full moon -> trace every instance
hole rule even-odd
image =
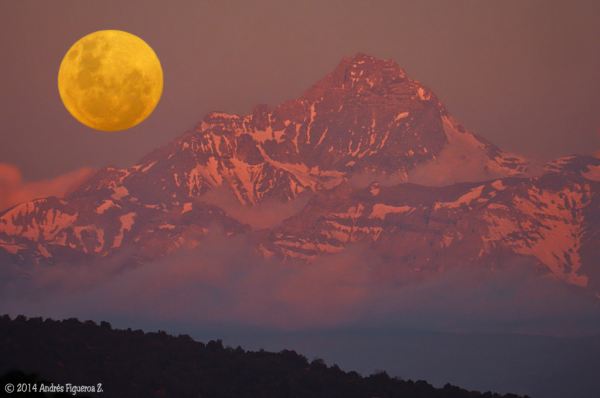
[[[60,66],[58,77],[58,88],[63,103],[72,116],[88,127],[103,131],[121,131],[132,127],[142,122],[153,112],[161,97],[163,85],[163,74],[159,59],[151,47],[138,37],[126,32],[115,30],[106,30],[89,34],[75,43],[66,54]]]

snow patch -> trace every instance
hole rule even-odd
[[[130,231],[132,226],[134,223],[134,219],[137,213],[131,212],[124,215],[120,216],[121,227],[118,234],[115,236],[112,248],[117,248],[121,246],[124,232],[126,231]]]
[[[362,216],[362,212],[365,208],[362,204],[358,204],[358,206],[357,207],[353,206],[348,209],[346,213],[332,213],[331,215],[332,217],[347,218],[356,219]]]
[[[214,188],[220,186],[223,182],[223,178],[218,169],[219,163],[215,157],[210,157],[205,167],[198,164],[195,169],[200,176],[205,180]],[[199,181],[195,181],[194,184],[200,188]],[[192,187],[190,187],[190,183],[187,184],[190,189],[190,197],[191,193]]]
[[[271,126],[269,126],[264,130],[259,130],[255,131],[251,134],[255,140],[261,142],[259,143],[263,143],[268,140],[273,140],[274,138],[273,130],[272,130]]]
[[[16,254],[19,250],[27,249],[27,246],[23,245],[11,244],[0,244],[0,246],[8,251],[12,254]]]
[[[387,214],[392,213],[404,213],[409,212],[414,209],[409,206],[404,206],[398,207],[381,204],[374,204],[372,211],[368,218],[371,219],[375,218],[379,218],[383,220]]]
[[[469,192],[462,196],[457,200],[453,202],[439,202],[435,204],[435,211],[443,207],[446,208],[458,208],[464,204],[468,205],[472,201],[479,198],[485,185],[481,185],[481,186],[471,189]]]
[[[423,101],[428,100],[431,98],[431,94],[424,89],[423,87],[419,87],[418,91],[419,99]]]
[[[274,255],[275,253],[268,250],[261,244],[259,247],[259,249],[262,253],[263,257],[268,258]]]
[[[111,200],[105,200],[102,205],[101,205],[94,211],[98,214],[103,214],[105,210],[106,210],[114,206],[115,206],[113,201]]]
[[[48,240],[52,240],[63,230],[71,226],[77,219],[78,213],[71,215],[60,211],[56,209],[51,209],[45,213],[41,211],[35,215],[36,205],[36,201],[20,204],[5,214],[0,219],[0,231],[8,235],[19,235],[30,239],[34,241]],[[26,216],[31,216],[30,222],[26,223],[22,221]]]
[[[596,181],[600,181],[600,166],[588,166],[588,171],[582,174],[583,177],[589,180]]]
[[[404,112],[400,114],[395,117],[394,121],[397,121],[401,119],[406,118],[409,114],[409,112]]]
[[[495,180],[491,185],[497,190],[504,190],[506,187],[503,185],[502,180]]]
[[[143,168],[141,172],[144,173],[149,169],[155,164],[158,162],[156,161],[155,161],[151,163],[147,166]]]
[[[536,257],[539,261],[549,267],[554,277],[564,280],[568,283],[584,287],[587,286],[588,277],[576,274],[581,266],[579,251],[584,234],[583,217],[581,209],[588,205],[590,201],[589,186],[581,187],[574,185],[575,190],[565,189],[557,192],[545,190],[529,189],[526,197],[516,196],[513,200],[515,207],[522,215],[515,217],[508,217],[504,214],[498,215],[498,211],[505,212],[510,210],[497,205],[492,210],[492,205],[488,206],[485,217],[488,227],[488,234],[482,238],[488,252],[498,241],[510,247],[517,253]]]
[[[126,187],[123,186],[113,187],[114,194],[112,195],[111,196],[112,199],[119,200],[129,195],[129,193]]]

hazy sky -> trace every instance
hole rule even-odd
[[[277,0],[261,1],[99,1],[24,2],[8,1],[0,2],[0,111],[0,163],[18,166],[27,182],[51,178],[86,167],[96,168],[107,165],[130,167],[149,151],[174,139],[214,109],[245,116],[256,104],[265,103],[273,107],[285,100],[297,98],[305,89],[333,70],[344,55],[354,56],[357,52],[397,61],[410,77],[429,86],[462,124],[505,150],[551,158],[574,154],[594,154],[600,147],[600,48],[600,3],[596,1],[376,1],[326,0],[294,2]],[[92,130],[76,121],[63,106],[57,88],[58,69],[64,55],[77,40],[91,32],[110,29],[124,30],[140,37],[154,49],[162,63],[165,78],[163,96],[155,111],[146,121],[126,132],[109,133]]]
[[[330,0],[202,1],[124,0],[114,1],[30,1],[0,1],[0,209],[29,198],[63,191],[73,181],[87,177],[89,169],[110,165],[130,167],[148,152],[175,139],[214,109],[246,116],[256,104],[266,103],[272,107],[296,97],[335,68],[344,55],[354,56],[358,52],[397,62],[409,76],[431,88],[460,123],[503,149],[550,159],[577,153],[591,155],[600,150],[600,0],[542,1],[375,1]],[[567,334],[578,332],[598,333],[600,314],[598,303],[589,303],[566,288],[528,273],[457,271],[404,290],[378,285],[370,278],[372,265],[350,250],[336,255],[320,268],[273,268],[268,260],[255,260],[247,270],[239,259],[250,259],[246,245],[214,236],[197,249],[201,253],[179,254],[168,268],[157,262],[122,275],[112,264],[76,269],[58,265],[41,270],[24,286],[0,275],[0,307],[9,313],[102,320],[124,319],[119,327],[182,323],[182,333],[196,323],[198,332],[207,322],[226,325],[220,330],[236,330],[239,325],[280,329],[375,326],[383,329],[407,327],[462,332],[492,331]],[[164,94],[153,114],[144,122],[128,131],[109,133],[93,130],[76,121],[63,106],[57,87],[58,70],[64,55],[77,40],[92,32],[109,29],[124,30],[145,40],[157,53],[164,71]],[[7,190],[20,191],[13,198],[5,198]],[[26,181],[54,180],[39,184],[26,184],[19,175]]]

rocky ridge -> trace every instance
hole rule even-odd
[[[308,260],[344,250],[350,244],[363,243],[384,259],[391,273],[400,277],[422,277],[460,264],[493,267],[515,258],[534,263],[540,273],[600,293],[598,234],[600,159],[572,156],[541,165],[529,159],[499,149],[456,122],[434,94],[421,83],[411,80],[396,63],[358,54],[353,58],[345,57],[332,73],[311,87],[298,99],[285,102],[274,109],[260,104],[245,118],[214,111],[186,133],[141,159],[137,165],[128,169],[104,168],[66,198],[43,198],[19,205],[0,213],[0,264],[11,276],[25,275],[38,265],[65,262],[88,263],[118,256],[140,264],[174,251],[196,246],[210,229],[218,226],[226,235],[248,234],[258,255]],[[295,201],[300,195],[315,195],[301,211],[273,228],[257,230],[237,219],[217,202],[208,200],[207,193],[218,191],[229,192],[241,206],[252,207],[266,203]]]

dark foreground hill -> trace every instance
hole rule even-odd
[[[424,381],[416,381],[393,378],[383,371],[364,377],[355,372],[345,372],[336,365],[328,366],[320,358],[309,362],[307,358],[293,351],[283,350],[278,353],[262,351],[255,352],[223,346],[221,340],[205,343],[197,342],[187,335],[171,336],[162,331],[157,333],[112,329],[109,323],[103,322],[99,325],[91,321],[81,322],[75,318],[61,321],[20,316],[13,320],[7,314],[0,318],[0,372],[5,373],[13,369],[38,373],[58,384],[97,386],[100,382],[104,392],[95,396],[110,397],[203,397],[390,397],[433,398],[492,397],[519,398],[513,394],[500,395],[489,392],[484,393],[469,391],[448,384],[439,390]]]

